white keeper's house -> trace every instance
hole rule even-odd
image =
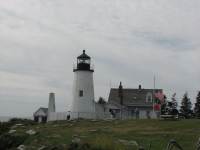
[[[150,113],[151,118],[156,118],[156,110],[154,110],[154,106],[155,102],[154,97],[154,89],[147,89],[141,88],[141,85],[138,86],[140,87],[133,89],[127,88],[123,89],[121,81],[119,87],[120,88],[111,88],[109,96],[108,103],[110,103],[114,106],[110,107],[110,109],[115,109],[116,113],[116,117],[119,116],[120,116],[120,111],[124,109],[125,106],[128,110],[128,116],[135,117],[135,113],[136,107],[140,112],[139,116],[142,120],[143,119],[147,118],[147,114]],[[162,93],[163,90],[161,89],[156,89]],[[160,103],[158,100],[157,103]],[[116,104],[118,104],[117,108],[116,105]]]

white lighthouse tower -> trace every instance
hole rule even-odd
[[[95,111],[94,93],[93,78],[93,74],[94,70],[90,63],[91,63],[90,57],[89,56],[85,54],[85,50],[83,50],[83,54],[78,57],[77,58],[77,63],[73,68],[74,76],[72,90],[72,95],[70,108],[71,114],[72,115],[79,112],[88,113],[94,113]],[[73,116],[71,117],[76,117],[74,116]]]

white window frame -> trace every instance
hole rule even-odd
[[[153,96],[152,98],[152,93],[148,92],[146,95],[146,102],[150,102],[152,102]],[[151,99],[150,101],[149,100],[149,95]]]

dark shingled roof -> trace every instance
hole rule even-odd
[[[146,102],[146,95],[149,91],[153,96],[154,90],[155,89],[122,89],[123,101],[123,105],[128,106],[152,106],[153,103],[151,102]],[[119,104],[120,102],[119,93],[119,89],[115,88],[112,88],[110,91],[108,102],[111,101],[113,101]],[[134,96],[135,97],[139,98],[136,100],[134,100]],[[162,92],[162,89],[159,89],[160,92]]]
[[[85,50],[83,50],[83,54],[82,54],[76,58],[91,58],[89,56],[85,54]]]

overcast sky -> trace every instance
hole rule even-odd
[[[78,56],[82,54],[83,48],[91,58],[91,63],[95,65],[93,74],[96,102],[100,96],[107,100],[109,95],[110,86],[117,89],[121,80],[123,88],[136,88],[140,85],[145,89],[154,89],[154,75],[156,80],[155,84],[156,88],[161,88],[170,101],[172,94],[177,93],[176,97],[180,104],[183,94],[187,91],[192,102],[195,102],[197,93],[200,89],[200,0],[167,0],[169,1],[151,0],[146,1],[138,0],[111,0],[107,1],[103,0],[58,0],[54,1],[34,0],[0,0],[0,116],[32,116],[35,111],[40,107],[48,107],[49,93],[54,91],[56,102],[56,111],[69,111],[73,75],[73,64],[75,64]]]

